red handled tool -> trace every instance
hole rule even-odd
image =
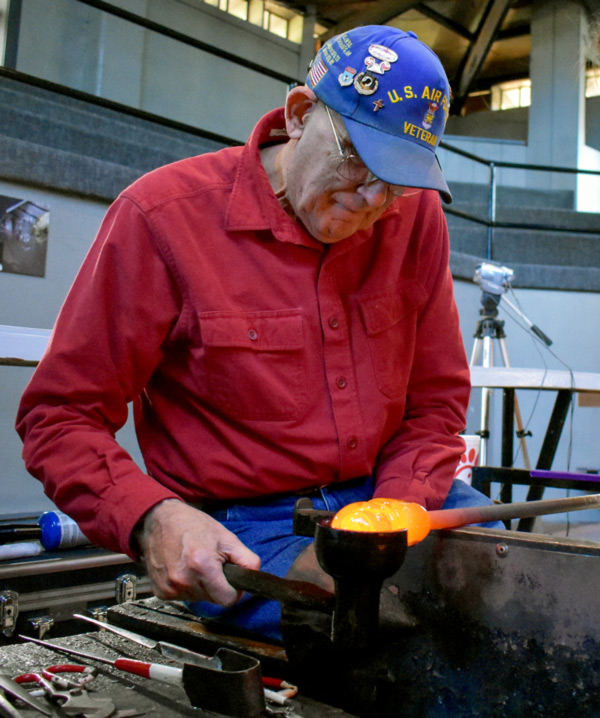
[[[126,658],[111,659],[92,653],[65,647],[45,641],[25,636],[19,636],[24,640],[32,642],[60,652],[101,662],[121,671],[169,684],[182,686],[193,707],[205,709],[236,717],[243,715],[247,718],[259,718],[266,707],[260,664],[257,659],[222,647],[216,652],[213,667],[200,666],[184,663],[182,667],[177,667]]]
[[[36,676],[40,675],[44,678],[63,688],[79,688],[87,684],[94,678],[97,673],[97,669],[92,667],[76,664],[61,664],[50,666],[44,669],[38,674],[32,674],[26,673],[12,679],[18,684],[32,681],[37,682],[32,678],[30,681],[29,676]],[[69,678],[63,675],[61,675],[67,673],[74,673],[81,674],[81,678],[75,679]]]
[[[95,654],[61,646],[45,641],[26,636],[20,635],[21,639],[32,642],[65,653],[93,660],[110,665],[119,670],[162,682],[177,685],[182,685],[182,668],[152,663],[126,658],[109,659]]]
[[[82,684],[94,678],[94,669],[78,665],[65,664],[50,667],[39,672],[24,673],[14,678],[15,683],[19,685],[34,683],[40,687],[50,700],[60,707],[62,713],[68,716],[82,716],[86,718],[109,718],[124,714],[116,711],[116,706],[110,697],[106,696],[91,695],[84,689]],[[72,673],[88,674],[81,679],[81,683],[65,677],[61,674]],[[137,711],[126,711],[125,715],[139,715]]]

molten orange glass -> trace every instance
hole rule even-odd
[[[424,539],[428,534],[431,528],[430,518],[426,510],[419,504],[392,499],[373,499],[369,501],[352,503],[344,507],[336,513],[331,522],[333,528],[345,530],[369,532],[387,532],[408,529],[407,540],[408,545],[412,545]]]

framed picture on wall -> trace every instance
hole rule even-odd
[[[0,195],[0,271],[18,274],[41,277],[45,276],[49,225],[49,209],[29,200],[15,198]]]

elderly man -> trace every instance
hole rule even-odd
[[[17,421],[27,466],[58,506],[77,520],[85,534],[98,545],[144,559],[157,596],[187,600],[197,614],[225,619],[277,638],[279,605],[246,596],[243,600],[222,574],[225,561],[284,575],[310,541],[292,534],[292,509],[298,495],[313,495],[317,507],[333,509],[374,495],[415,501],[428,508],[489,501],[465,485],[452,485],[461,450],[470,382],[448,264],[448,236],[439,198],[451,199],[435,155],[448,112],[449,84],[438,58],[412,34],[388,27],[357,28],[326,43],[311,66],[306,85],[290,90],[285,107],[263,116],[246,145],[188,159],[151,172],[124,191],[112,205],[60,313],[48,351],[23,396]],[[133,402],[136,428],[147,471],[143,471],[115,441],[114,433],[125,423],[128,403]]]

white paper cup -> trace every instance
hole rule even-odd
[[[472,481],[472,469],[479,464],[480,444],[480,437],[477,435],[462,435],[466,445],[465,451],[461,457],[455,473],[455,478],[461,480],[470,485]]]

